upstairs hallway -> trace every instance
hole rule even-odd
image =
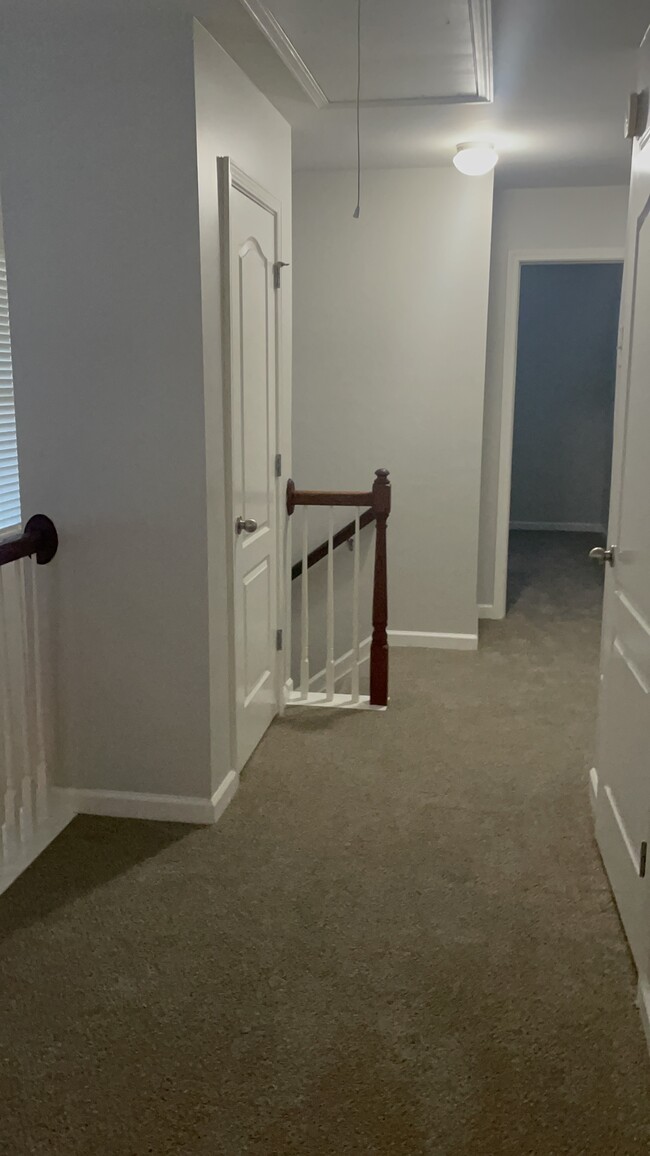
[[[504,621],[484,624],[478,653],[397,650],[392,656],[391,706],[386,714],[306,710],[277,721],[248,766],[241,790],[216,828],[78,817],[0,900],[0,1041],[0,1153],[4,1156],[85,1156],[94,1151],[119,1156],[294,1156],[370,1156],[524,1156],[632,1156],[650,1145],[650,1083],[646,1047],[634,1002],[636,978],[592,835],[586,786],[595,726],[601,573],[587,562],[585,535],[524,535],[513,540],[510,613]]]

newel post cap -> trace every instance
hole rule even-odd
[[[381,517],[386,518],[390,512],[391,504],[391,484],[389,480],[389,471],[383,467],[375,471],[375,480],[373,484],[373,507],[376,517]]]

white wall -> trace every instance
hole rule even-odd
[[[25,514],[43,510],[54,518],[62,538],[58,557],[43,576],[49,586],[56,639],[59,781],[85,792],[127,792],[208,800],[230,766],[226,666],[228,653],[217,645],[224,628],[224,530],[218,280],[215,155],[227,153],[290,202],[289,129],[204,31],[197,30],[196,91],[200,175],[197,171],[197,123],[193,20],[178,2],[161,6],[156,0],[22,0],[4,7],[0,55],[0,145],[3,203],[12,313],[23,502]],[[186,817],[210,816],[203,803]],[[128,813],[130,804],[121,800],[117,813]]]
[[[501,408],[504,365],[504,340],[506,320],[506,286],[509,255],[512,251],[533,250],[537,252],[597,248],[605,249],[624,248],[628,190],[623,186],[602,188],[540,189],[498,190],[495,198],[490,287],[481,490],[481,515],[479,561],[478,602],[485,606],[493,605],[497,522],[497,503],[500,460]]]
[[[355,174],[348,172],[298,172],[294,179],[295,331],[294,348],[294,477],[299,488],[369,489],[376,467],[389,467],[393,486],[393,511],[389,524],[389,626],[392,630],[475,637],[477,628],[476,581],[482,415],[492,196],[492,178],[465,179],[451,167],[445,169],[372,171],[364,173],[361,219],[351,219],[356,199]]]
[[[588,529],[605,532],[608,516],[622,263],[536,264],[522,266],[519,314],[510,518],[512,524],[528,528]]]
[[[213,725],[213,772],[215,789],[233,764],[229,761],[232,742],[226,656],[232,646],[233,623],[228,616],[229,566],[224,544],[233,537],[224,499],[225,485],[221,438],[223,425],[220,320],[219,235],[216,158],[225,155],[282,203],[282,259],[291,263],[291,133],[288,125],[201,25],[195,23],[196,99],[204,353],[209,523],[211,702]],[[279,434],[284,477],[278,484],[278,492],[283,496],[290,468],[291,374],[291,266],[284,270],[281,294],[281,321]]]

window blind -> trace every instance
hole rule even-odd
[[[21,523],[18,463],[14,401],[6,269],[5,257],[0,252],[0,532]]]

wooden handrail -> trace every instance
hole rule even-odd
[[[356,530],[356,523],[353,519],[333,536],[333,548],[336,549],[347,541],[354,537]],[[310,552],[307,559],[307,569],[311,567],[327,557],[329,546],[328,540],[326,540]],[[359,530],[364,528],[375,521],[375,512],[370,508],[362,514],[359,520]],[[303,568],[302,560],[298,560],[292,567],[291,577],[293,581],[302,575]]]
[[[0,541],[0,566],[14,562],[26,557],[36,556],[37,563],[42,565],[50,562],[57,552],[58,544],[58,535],[54,524],[49,517],[42,515],[34,515],[25,525],[23,532]]]
[[[287,484],[287,511],[290,516],[297,505],[312,506],[373,506],[373,492],[311,491],[302,491],[296,490],[294,482],[290,479]]]
[[[371,508],[359,520],[360,527],[376,521],[376,536],[372,616],[373,628],[370,655],[370,704],[378,706],[386,706],[388,702],[388,649],[387,626],[388,615],[387,598],[387,569],[386,526],[391,507],[391,488],[388,469],[375,470],[375,480],[370,492],[312,491],[298,491],[292,479],[287,482],[286,506],[289,517],[294,513],[296,506],[367,506]],[[354,535],[355,523],[351,522],[333,537],[332,544],[335,548]],[[326,542],[310,553],[307,559],[307,568],[328,555],[330,545]],[[302,573],[302,561],[292,567],[292,579]]]

